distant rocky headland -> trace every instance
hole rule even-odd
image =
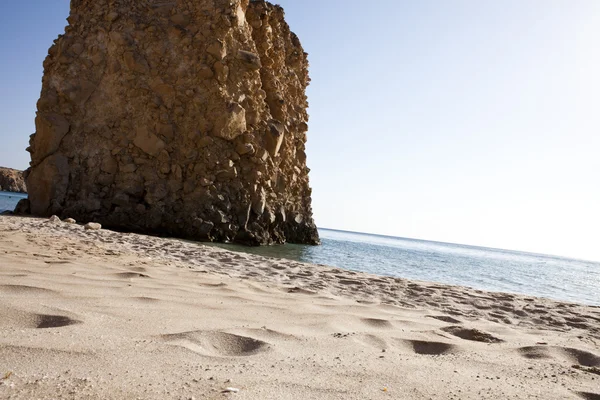
[[[83,222],[96,221],[109,228],[213,241],[232,241],[254,245],[290,242],[314,244],[320,243],[313,219],[305,149],[308,116],[305,89],[309,83],[307,55],[285,21],[283,8],[261,0],[212,0],[156,2],[139,2],[128,0],[73,0],[65,33],[54,42],[44,63],[43,85],[36,120],[36,132],[30,139],[31,166],[26,173],[32,215],[71,217]]]
[[[27,189],[23,175],[23,172],[18,170],[2,167],[0,167],[0,191],[14,192],[21,193],[27,193]]]

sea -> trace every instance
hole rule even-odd
[[[271,257],[288,259],[370,273],[423,281],[464,286],[490,291],[513,293],[542,297],[563,301],[600,306],[600,262],[595,262],[548,255],[456,244],[326,229],[319,228],[322,246],[310,246],[289,244],[278,246],[248,247],[231,244],[216,245],[225,249]]]
[[[0,213],[8,210],[13,211],[19,200],[24,199],[22,198],[27,198],[27,194],[8,192],[0,191]]]
[[[556,256],[473,246],[335,230],[319,228],[322,246],[310,246],[289,244],[275,246],[249,247],[232,244],[214,244],[219,247],[234,251],[325,265],[351,270],[416,280],[471,287],[476,289],[521,294],[590,305],[600,306],[600,262],[588,261]],[[0,192],[0,211],[14,209],[16,203],[27,195],[4,192]]]

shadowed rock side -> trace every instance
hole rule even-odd
[[[305,150],[308,114],[305,90],[309,82],[307,54],[284,20],[283,8],[263,1],[235,0],[170,1],[94,0],[73,0],[65,33],[55,41],[44,64],[45,71],[36,120],[36,132],[30,139],[31,166],[27,173],[31,211],[33,215],[71,217],[83,222],[94,220],[110,228],[183,237],[197,240],[234,241],[253,245],[289,242],[319,244],[318,234],[313,220]]]
[[[0,191],[16,192],[21,193],[27,193],[25,182],[22,171],[12,169],[8,168],[0,167]]]

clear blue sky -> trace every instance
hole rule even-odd
[[[380,0],[373,2],[350,0],[280,0],[293,31],[297,33],[310,56],[312,83],[309,92],[311,117],[308,150],[316,222],[318,226],[530,251],[600,260],[600,0]],[[64,29],[68,0],[31,0],[24,2],[1,2],[0,15],[0,165],[24,169],[28,164],[27,141],[34,128],[34,112],[41,85],[42,62],[53,39]]]

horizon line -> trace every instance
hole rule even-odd
[[[449,245],[462,246],[474,248],[520,253],[538,256],[547,256],[557,258],[567,259],[584,262],[599,264],[600,260],[592,260],[561,255],[541,253],[541,252],[528,251],[524,250],[508,249],[496,247],[449,242],[417,238],[413,238],[376,233],[353,231],[340,229],[321,227],[317,227],[317,229],[321,229],[346,233],[363,234],[374,236],[398,239],[410,240],[417,241],[435,243]]]

